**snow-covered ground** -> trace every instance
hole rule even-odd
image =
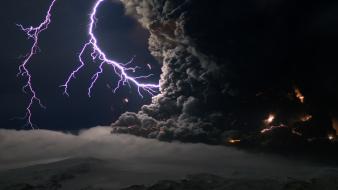
[[[33,131],[0,130],[0,189],[8,190],[15,189],[43,189],[47,190],[62,189],[76,190],[81,189],[118,189],[136,184],[151,184],[163,179],[171,179],[175,180],[183,178],[188,174],[205,173],[215,174],[232,179],[258,179],[285,180],[289,178],[308,180],[315,178],[332,177],[338,179],[338,169],[330,167],[302,161],[293,161],[264,154],[251,154],[231,148],[220,146],[212,146],[200,144],[167,143],[126,135],[111,135],[109,127],[97,127],[83,131],[78,135],[67,134],[58,132],[41,130]]]

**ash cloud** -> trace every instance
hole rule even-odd
[[[282,123],[300,130],[305,139],[324,138],[329,134],[334,134],[331,119],[337,115],[336,109],[338,92],[334,86],[338,80],[332,67],[333,60],[338,61],[333,50],[338,39],[332,31],[338,32],[338,26],[332,24],[338,8],[335,2],[320,3],[313,1],[302,1],[298,2],[284,1],[267,2],[263,1],[240,1],[236,2],[218,1],[211,2],[187,0],[182,1],[172,0],[121,0],[126,8],[126,13],[135,17],[146,28],[150,31],[149,49],[162,65],[162,73],[160,81],[161,93],[153,98],[151,104],[145,106],[137,113],[124,113],[113,125],[113,133],[129,133],[141,136],[163,140],[177,140],[193,142],[222,143],[229,134],[241,134],[239,136],[260,132],[263,119],[271,112],[278,113],[278,125]],[[294,88],[300,88],[305,97],[305,104],[300,103],[294,92]],[[300,115],[307,113],[313,116],[310,122],[299,124]]]

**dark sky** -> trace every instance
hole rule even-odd
[[[99,80],[94,89],[92,98],[88,98],[87,91],[90,82],[90,78],[95,71],[97,64],[87,60],[87,67],[80,72],[76,79],[70,84],[70,97],[64,96],[59,86],[64,83],[71,71],[78,65],[77,54],[87,40],[88,15],[94,2],[93,0],[83,0],[80,4],[78,0],[57,1],[53,11],[52,22],[48,30],[41,33],[39,46],[42,51],[31,60],[29,68],[33,76],[33,84],[40,98],[48,109],[44,110],[35,105],[33,109],[33,121],[40,128],[58,130],[74,130],[91,127],[98,125],[106,125],[111,123],[122,113],[126,111],[137,111],[142,105],[151,102],[150,96],[146,95],[144,99],[138,96],[135,88],[126,87],[114,95],[109,87],[114,87],[117,81],[111,68],[105,66],[105,72]],[[32,44],[32,40],[27,40],[25,35],[15,24],[19,23],[25,26],[40,24],[51,1],[41,0],[28,1],[20,0],[5,1],[1,6],[1,28],[2,44],[1,48],[0,103],[0,128],[11,128],[20,129],[24,128],[25,120],[12,119],[24,115],[25,109],[29,97],[22,93],[21,88],[24,84],[24,78],[17,78],[18,66],[23,59],[19,57],[27,53]],[[150,54],[147,48],[148,33],[133,19],[124,15],[124,9],[122,5],[108,1],[103,3],[97,16],[99,20],[95,32],[101,46],[110,58],[121,62],[125,62],[135,55],[137,60],[134,62],[145,69],[139,71],[140,74],[148,74],[152,72],[156,74],[151,80],[155,82],[159,80],[160,67]],[[148,63],[152,65],[153,70],[146,69]],[[123,98],[129,98],[129,103],[122,102]]]

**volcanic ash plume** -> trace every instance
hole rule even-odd
[[[146,105],[137,113],[124,113],[113,125],[113,132],[120,133],[129,133],[150,138],[157,138],[161,140],[176,140],[194,142],[223,143],[235,139],[239,140],[245,134],[260,134],[262,129],[280,125],[287,126],[290,130],[298,125],[302,125],[297,132],[301,133],[310,138],[314,135],[326,137],[332,130],[329,114],[330,110],[325,110],[318,106],[316,96],[306,97],[310,92],[306,88],[313,83],[303,83],[308,76],[299,74],[304,67],[295,63],[298,57],[289,60],[290,44],[297,45],[287,29],[291,27],[288,21],[289,17],[286,13],[294,14],[296,10],[288,10],[283,3],[243,2],[224,1],[166,0],[121,0],[126,8],[126,13],[136,18],[146,28],[150,31],[149,46],[151,53],[162,65],[162,72],[160,82],[160,94],[153,97],[151,105]],[[264,121],[270,113],[276,113],[267,127]],[[308,133],[307,126],[312,129]],[[303,121],[306,115],[308,120]],[[316,128],[320,124],[320,129]]]

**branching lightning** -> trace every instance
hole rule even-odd
[[[85,66],[85,61],[82,59],[86,52],[90,49],[91,51],[90,55],[93,62],[99,62],[98,68],[91,78],[91,82],[88,88],[88,96],[91,98],[92,90],[103,71],[105,65],[111,66],[119,79],[116,86],[113,90],[114,94],[121,86],[128,84],[130,88],[132,85],[136,86],[139,95],[143,97],[141,92],[142,90],[152,95],[157,92],[159,88],[159,84],[143,83],[138,81],[139,79],[150,78],[152,74],[141,76],[132,76],[128,73],[133,72],[133,73],[140,67],[129,67],[128,65],[132,63],[133,59],[126,63],[120,63],[113,60],[109,59],[102,49],[99,47],[97,39],[94,34],[94,29],[97,22],[96,15],[98,8],[104,0],[96,0],[90,16],[90,20],[88,32],[89,40],[85,43],[78,56],[79,61],[80,63],[78,67],[73,70],[62,87],[64,88],[64,94],[69,95],[69,85],[72,80],[76,78],[76,74]],[[24,93],[30,94],[30,99],[26,109],[26,113],[25,117],[27,120],[27,124],[34,130],[34,126],[32,122],[32,106],[36,103],[40,105],[40,107],[45,108],[32,85],[32,75],[28,69],[28,65],[33,57],[39,50],[38,44],[40,33],[48,29],[48,27],[51,22],[51,12],[57,0],[52,0],[47,12],[44,20],[36,27],[31,26],[26,28],[22,25],[18,25],[21,30],[25,32],[29,39],[33,39],[33,44],[29,52],[25,57],[23,62],[19,67],[19,71],[18,76],[26,77],[27,81],[22,89]]]
[[[28,71],[28,66],[33,56],[38,52],[39,48],[38,46],[39,38],[40,33],[47,29],[48,29],[48,27],[51,22],[51,12],[55,4],[56,0],[53,0],[49,7],[46,15],[44,20],[36,27],[31,26],[27,27],[23,27],[25,26],[19,24],[17,25],[21,30],[25,32],[28,37],[28,39],[33,39],[33,44],[29,52],[25,57],[23,62],[22,63],[19,67],[18,77],[19,76],[28,78],[27,79],[26,84],[24,85],[22,89],[24,93],[28,94],[29,92],[30,96],[30,99],[28,104],[26,108],[26,113],[24,118],[28,119],[27,120],[27,125],[34,129],[34,126],[32,122],[32,107],[35,103],[39,103],[40,107],[45,108],[45,107],[41,102],[41,101],[38,97],[36,92],[33,87],[32,82],[32,76],[29,70]]]
[[[88,33],[89,37],[89,42],[85,43],[82,49],[79,54],[79,60],[80,64],[70,75],[67,79],[64,85],[61,86],[64,88],[64,94],[69,95],[68,87],[71,80],[75,78],[77,73],[85,66],[85,62],[83,60],[83,56],[88,48],[91,48],[91,57],[94,63],[96,61],[100,62],[97,72],[92,76],[92,80],[90,85],[88,89],[88,96],[91,97],[93,87],[102,73],[103,73],[103,69],[104,65],[111,66],[114,70],[115,74],[119,77],[119,82],[118,80],[117,85],[113,91],[114,93],[123,85],[128,84],[129,86],[132,84],[136,86],[139,95],[143,98],[141,91],[142,90],[152,95],[153,95],[159,87],[159,84],[143,83],[139,82],[138,79],[145,78],[152,76],[152,74],[144,76],[135,77],[128,74],[129,71],[135,72],[138,67],[129,67],[128,65],[133,62],[133,59],[127,63],[123,64],[110,59],[106,55],[100,47],[99,47],[97,39],[94,34],[94,28],[97,22],[96,15],[99,6],[104,0],[97,0],[90,14],[90,20]]]

